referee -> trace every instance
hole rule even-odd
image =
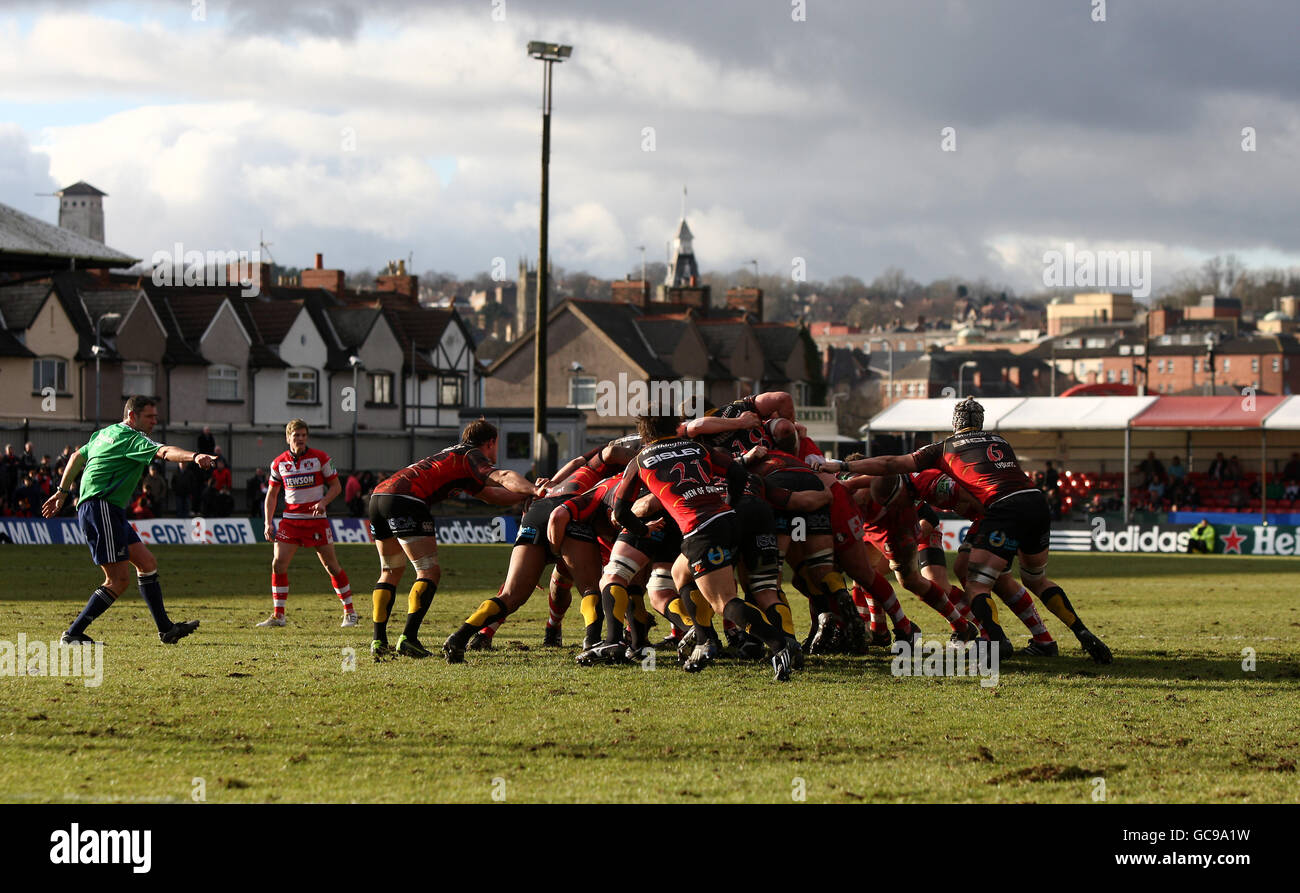
[[[140,592],[153,616],[162,643],[173,644],[197,629],[198,620],[173,623],[166,613],[157,574],[156,560],[128,522],[125,510],[143,473],[154,458],[177,462],[195,461],[202,469],[210,468],[216,457],[157,443],[149,437],[159,418],[155,399],[133,394],[125,403],[123,421],[98,431],[70,457],[57,490],[41,507],[44,518],[56,516],[84,470],[78,505],[78,521],[91,551],[92,561],[103,569],[105,581],[91,596],[86,605],[60,640],[65,644],[92,643],[84,630],[128,588],[128,563],[136,568]]]

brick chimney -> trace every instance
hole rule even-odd
[[[409,274],[405,267],[405,260],[401,260],[394,264],[390,262],[388,271],[378,276],[376,280],[376,288],[378,292],[399,294],[405,297],[412,306],[418,307],[419,295],[418,276]]]
[[[250,281],[259,291],[274,285],[272,274],[272,264],[268,262],[260,262],[247,264]],[[240,263],[227,264],[226,275],[228,284],[235,285],[241,284],[240,278],[244,273]]]
[[[726,308],[731,309],[739,309],[751,314],[760,322],[764,322],[763,309],[763,289],[754,287],[733,287],[726,292]]]
[[[344,271],[333,269],[324,269],[322,253],[315,253],[314,268],[303,270],[300,275],[300,285],[304,288],[320,288],[341,296],[344,290],[345,276]]]
[[[615,281],[611,283],[611,300],[615,302],[635,305],[644,309],[650,300],[650,287],[647,281],[629,279],[622,281]]]

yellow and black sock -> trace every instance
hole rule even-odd
[[[684,634],[693,624],[693,620],[686,614],[680,598],[673,598],[666,607],[663,614],[677,631]]]
[[[403,635],[412,639],[417,639],[419,630],[423,620],[433,600],[437,587],[437,581],[425,578],[420,578],[413,584],[408,596],[408,612]]]
[[[652,619],[644,604],[644,588],[639,586],[629,587],[628,627],[630,634],[629,644],[632,648],[639,649],[644,645],[648,637]]]
[[[373,638],[387,645],[387,625],[395,599],[395,586],[387,583],[376,583],[372,594],[374,631]]]
[[[970,595],[968,591],[971,613],[979,623],[983,630],[991,639],[1000,641],[1008,638],[998,622],[997,604],[987,592]]]
[[[1086,628],[1075,612],[1071,603],[1061,587],[1053,586],[1044,590],[1039,597],[1049,610],[1076,633]]]
[[[601,626],[604,614],[602,608],[602,597],[599,590],[592,589],[583,591],[580,608],[584,624],[584,647],[592,647],[601,641]]]
[[[493,597],[482,602],[453,635],[456,646],[464,647],[473,634],[489,624],[503,620],[508,616],[509,612],[504,601],[498,597]]]
[[[724,605],[724,620],[729,621],[741,629],[764,640],[774,652],[782,650],[786,645],[784,636],[779,627],[772,626],[764,616],[762,611],[738,598],[733,598]]]
[[[604,616],[605,633],[603,641],[608,644],[620,641],[627,614],[629,598],[627,587],[621,581],[614,581],[604,585],[601,590],[601,600]]]
[[[774,603],[766,609],[765,613],[770,624],[779,629],[786,635],[793,637],[795,634],[792,616],[788,605],[779,601]]]

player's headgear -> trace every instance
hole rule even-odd
[[[982,430],[984,422],[984,408],[972,397],[967,397],[955,405],[952,420],[953,431],[959,431],[967,429]]]

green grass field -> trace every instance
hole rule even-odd
[[[198,633],[174,647],[162,646],[135,587],[91,628],[106,643],[102,686],[68,678],[0,677],[0,800],[7,802],[190,801],[198,778],[207,802],[491,802],[494,794],[511,802],[788,802],[802,788],[808,802],[1091,802],[1103,777],[1107,802],[1296,802],[1300,797],[1300,594],[1295,560],[1258,558],[1058,555],[1051,566],[1086,621],[1115,651],[1113,666],[1091,664],[1056,618],[1046,617],[1064,652],[1060,659],[1007,659],[996,688],[982,688],[976,679],[894,678],[887,656],[813,658],[789,685],[774,683],[768,666],[721,662],[699,675],[683,674],[665,651],[653,673],[637,667],[578,668],[573,644],[560,651],[540,647],[547,602],[540,592],[499,632],[497,649],[450,667],[438,659],[372,664],[368,658],[369,626],[340,630],[337,603],[314,556],[300,554],[293,565],[287,629],[253,629],[269,610],[269,547],[158,547],[164,595],[173,618],[202,620]],[[55,639],[80,609],[99,578],[83,547],[0,547],[0,641]],[[421,638],[434,648],[480,600],[495,593],[509,557],[501,546],[446,546],[441,588]],[[341,546],[365,621],[376,560],[370,546]],[[943,621],[905,592],[903,606],[928,631],[940,633]],[[577,643],[581,623],[574,605],[566,621],[566,642]],[[1257,668],[1242,670],[1245,648],[1255,649]],[[1007,628],[1019,645],[1026,636],[1013,617]],[[806,624],[805,604],[796,594],[796,622]],[[347,648],[355,649],[355,668],[345,671]],[[394,642],[405,610],[394,619]]]

